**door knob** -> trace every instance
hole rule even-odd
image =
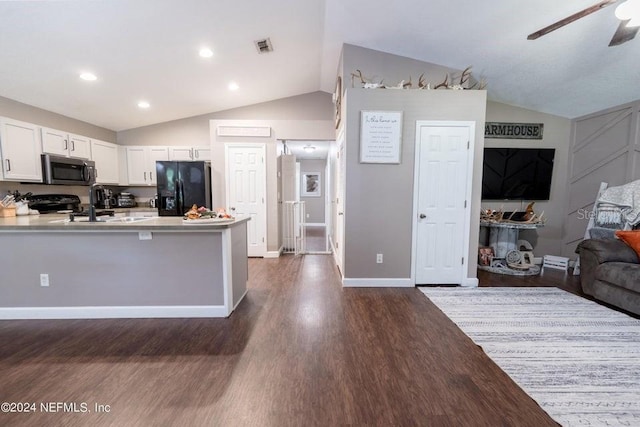
[[[426,217],[426,215],[422,213],[419,215],[420,220],[421,219],[427,218]]]

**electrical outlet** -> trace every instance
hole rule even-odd
[[[376,259],[376,263],[381,264],[383,263],[383,254],[379,253],[378,255],[377,253]]]
[[[139,240],[152,240],[152,232],[148,231],[142,231],[144,232],[139,232]]]
[[[41,287],[49,287],[49,275],[45,273],[41,273],[43,274],[40,274],[40,283]]]
[[[307,220],[310,216],[310,214],[306,214],[306,215]]]

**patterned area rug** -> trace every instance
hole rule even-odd
[[[640,321],[556,288],[419,288],[432,301],[503,370],[556,421],[564,426],[640,426]]]

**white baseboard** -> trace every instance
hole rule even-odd
[[[344,278],[342,281],[344,287],[414,287],[415,285],[411,278]]]
[[[226,308],[222,306],[120,306],[108,307],[104,306],[86,307],[32,307],[0,308],[0,319],[5,320],[32,319],[90,319],[113,318],[223,318],[229,315]]]
[[[479,280],[476,278],[467,278],[462,280],[461,286],[466,287],[478,287],[479,285]]]
[[[267,251],[264,256],[264,258],[279,258],[280,254],[281,254],[282,248],[280,250],[276,251]]]

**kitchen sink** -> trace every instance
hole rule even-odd
[[[110,217],[105,219],[104,221],[110,223],[133,223],[150,220],[154,218],[152,217],[135,217],[132,216],[128,217]]]
[[[118,217],[102,216],[98,217],[94,223],[135,223],[150,220],[155,217],[136,217],[132,216]],[[89,222],[89,217],[76,217],[73,222],[84,223]],[[69,218],[65,219],[61,219],[49,221],[49,223],[67,223],[71,222]]]

